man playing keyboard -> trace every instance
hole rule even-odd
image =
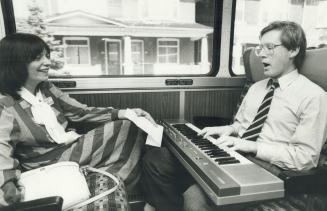
[[[250,87],[235,117],[233,124],[226,126],[204,128],[199,134],[205,137],[212,135],[221,135],[216,144],[230,147],[234,150],[252,154],[257,158],[275,165],[281,168],[298,171],[310,169],[317,166],[319,155],[327,134],[327,100],[324,90],[299,73],[298,69],[302,64],[305,57],[306,45],[306,38],[301,26],[293,22],[285,21],[277,21],[270,24],[260,32],[260,45],[255,48],[255,52],[261,59],[264,65],[264,73],[268,78],[257,82]],[[209,199],[197,184],[192,185],[192,181],[186,172],[170,154],[166,149],[157,148],[148,152],[143,159],[145,177],[147,200],[158,211],[172,211],[184,210],[191,211],[220,210]],[[277,203],[263,204],[269,210],[282,210]],[[248,210],[253,210],[263,206],[260,202],[251,206]],[[283,210],[289,210],[286,205]],[[295,211],[301,209],[295,207]],[[236,210],[237,206],[231,209]]]

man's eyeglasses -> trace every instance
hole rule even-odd
[[[258,57],[262,51],[263,49],[267,55],[273,55],[274,53],[274,49],[279,46],[282,46],[282,44],[278,44],[269,43],[265,44],[262,44],[255,47],[255,53]]]

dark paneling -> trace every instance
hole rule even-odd
[[[154,93],[146,92],[143,93],[110,93],[88,94],[70,94],[70,96],[74,98],[80,102],[84,103],[90,106],[98,106],[100,107],[111,106],[115,108],[135,108],[139,107],[149,112],[153,117],[157,119],[168,118],[179,118],[179,92],[152,92]]]
[[[149,112],[155,119],[174,118],[179,118],[179,108],[180,104],[179,100],[179,92],[172,91],[174,92],[152,92],[130,93],[107,93],[85,94],[69,94],[79,101],[90,106],[98,106],[100,107],[111,106],[115,108],[134,108],[139,107]],[[239,99],[241,89],[222,89],[220,90],[190,91],[185,91],[185,101],[184,116],[187,120],[192,122],[193,116],[217,116],[227,118],[232,117]]]
[[[223,90],[201,91],[185,92],[185,117],[188,121],[192,121],[194,116],[217,116],[221,117],[228,118],[232,117],[239,99],[240,94],[242,89],[221,89]]]

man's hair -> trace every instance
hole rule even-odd
[[[288,21],[274,21],[260,31],[260,38],[266,33],[273,30],[277,30],[281,31],[281,35],[280,39],[283,46],[287,48],[289,50],[295,50],[299,47],[299,53],[295,56],[294,60],[294,64],[297,69],[301,67],[305,57],[307,44],[305,33],[300,25],[294,22]]]
[[[33,61],[45,50],[48,55],[50,52],[49,46],[39,37],[35,35],[31,34],[19,33],[15,33],[5,36],[0,42],[0,93],[5,95],[9,95],[16,99],[20,98],[17,93],[24,85],[28,77],[28,72],[27,67],[29,63]]]

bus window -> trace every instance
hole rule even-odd
[[[51,74],[56,77],[123,76],[149,76],[172,75],[212,75],[211,68],[216,70],[219,68],[212,68],[213,60],[214,14],[214,0],[99,0],[95,1],[85,0],[12,0],[15,17],[16,31],[36,34],[42,37],[51,47],[52,70]]]
[[[255,47],[259,42],[259,34],[261,29],[269,23],[275,20],[290,20],[299,23],[303,28],[306,34],[307,40],[307,48],[319,48],[327,46],[327,13],[325,12],[327,9],[327,0],[244,0],[237,0],[236,4],[236,8],[234,26],[233,55],[231,69],[233,74],[238,75],[244,74],[244,68],[242,58],[243,52],[248,48]]]
[[[3,20],[4,19],[0,18],[0,39],[5,36],[5,30]],[[0,6],[0,17],[3,17],[1,5]]]

